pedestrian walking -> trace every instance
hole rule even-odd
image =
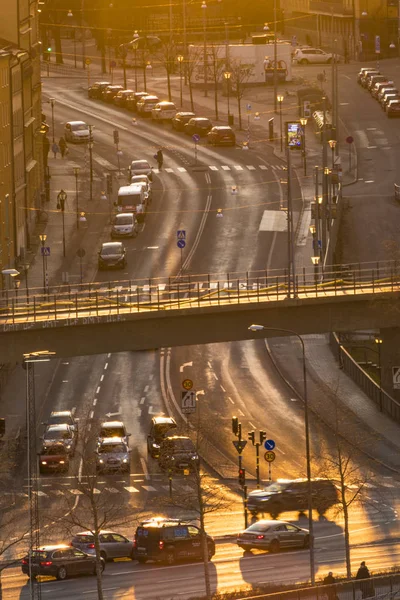
[[[157,161],[158,165],[158,169],[161,170],[163,165],[163,153],[161,147],[154,156],[154,157]]]
[[[59,147],[55,141],[52,145],[52,150],[55,160],[57,157],[57,153],[61,152],[60,151]]]
[[[335,579],[333,576],[332,572],[329,572],[327,576],[326,576],[323,581],[323,585],[330,586],[326,588],[326,592],[328,599],[329,600],[336,600],[337,596],[336,595],[336,589],[334,585],[335,583]]]
[[[374,596],[374,588],[373,583],[369,580],[371,576],[368,568],[366,565],[365,561],[362,561],[356,575],[356,580],[360,580],[360,589],[362,593],[362,598],[370,598]]]
[[[66,141],[64,137],[60,137],[58,144],[62,159],[68,152],[68,150]]]

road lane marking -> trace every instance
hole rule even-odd
[[[100,387],[99,385],[96,390],[96,394],[99,394],[101,388]]]
[[[108,366],[108,362],[106,362],[104,368],[104,370],[107,370]]]
[[[93,419],[94,413],[93,409],[92,411],[90,411],[89,415],[90,419]]]
[[[104,379],[104,374],[102,374],[100,378],[101,383]]]
[[[256,427],[253,423],[249,421],[250,426],[254,429],[256,429]]]
[[[149,472],[147,466],[145,459],[142,457],[140,457],[140,461],[143,469],[144,475],[146,480],[149,480],[150,478]]]
[[[213,375],[214,377],[218,382],[218,377],[213,371]]]
[[[132,486],[124,486],[124,489],[131,493],[139,493],[139,490],[136,488]]]
[[[243,167],[239,165],[234,165],[234,168],[238,171],[243,171]]]
[[[240,414],[240,415],[244,417],[246,415],[240,410],[242,409],[238,409],[238,411]]]
[[[230,404],[234,404],[234,402],[231,397],[228,397],[228,400],[232,403]]]
[[[164,170],[168,173],[172,173],[174,172],[172,168],[165,168]]]
[[[229,170],[230,172],[231,168],[229,166],[225,165],[221,165],[221,169],[225,171],[228,171]]]
[[[268,167],[265,165],[259,165],[259,168],[262,170],[268,170]]]
[[[140,404],[143,404],[145,401],[145,397],[141,397],[140,402]]]
[[[146,385],[144,389],[145,394],[147,391],[148,393],[149,387],[149,385]]]
[[[96,406],[97,402],[97,398],[94,398],[93,402],[93,406]]]
[[[220,383],[220,387],[223,392],[226,392],[226,390]]]
[[[150,486],[142,485],[142,488],[149,492],[155,492],[158,490],[152,486],[148,485]]]
[[[218,171],[218,167],[213,165],[211,165],[210,164],[209,169],[214,171]]]

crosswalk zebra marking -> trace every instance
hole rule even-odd
[[[238,171],[243,171],[243,167],[239,165],[234,165],[234,168]]]
[[[139,493],[139,490],[133,486],[124,486],[125,491],[126,490],[130,493]]]
[[[228,171],[232,169],[230,167],[226,165],[222,165],[221,168],[223,170]]]
[[[213,165],[212,165],[208,167],[210,168],[209,169],[214,171],[218,171],[218,167]]]
[[[172,173],[175,171],[171,168],[165,168],[165,171],[168,173]]]
[[[142,488],[149,492],[157,492],[157,489],[152,486],[148,485],[143,485]]]

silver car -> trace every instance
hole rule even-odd
[[[101,556],[105,561],[117,558],[131,558],[133,561],[133,541],[118,533],[111,531],[102,530],[99,535],[100,549]],[[95,555],[95,546],[93,532],[79,532],[74,536],[71,542],[72,546],[92,555]]]
[[[75,449],[76,441],[76,433],[69,425],[65,424],[61,424],[59,425],[49,425],[46,429],[44,434],[42,437],[44,448],[50,446],[56,443],[62,443],[66,449],[67,453],[73,455]]]
[[[130,451],[127,444],[122,438],[114,437],[101,439],[96,451],[96,469],[98,473],[105,472],[130,472]]]
[[[118,213],[114,218],[112,226],[111,235],[112,238],[135,237],[138,235],[139,230],[139,226],[136,218],[133,213]]]
[[[61,411],[52,411],[48,420],[49,421],[42,423],[47,426],[54,425],[66,424],[70,426],[76,433],[78,429],[78,423],[79,419],[74,417],[72,411],[68,410]]]
[[[65,140],[68,142],[77,143],[84,143],[89,141],[90,134],[89,127],[85,122],[81,121],[70,121],[65,124],[64,133]]]
[[[147,176],[151,182],[153,179],[152,167],[147,160],[135,160],[131,162],[130,169],[130,173],[131,177],[138,175],[147,175]]]
[[[237,541],[238,546],[247,551],[253,549],[264,549],[273,552],[279,552],[280,549],[297,547],[298,548],[309,548],[309,531],[298,527],[290,523],[284,521],[270,520],[261,520],[252,524],[245,530],[238,534]]]
[[[129,438],[131,434],[127,432],[125,425],[123,421],[115,420],[110,421],[105,421],[101,423],[100,428],[98,441],[99,445],[105,438],[121,438],[128,446]]]

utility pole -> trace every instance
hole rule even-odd
[[[277,28],[277,0],[274,0],[273,10],[274,20],[274,70],[273,74],[274,96],[274,111],[276,115],[278,113],[277,102],[277,36],[276,32]]]
[[[93,197],[93,137],[92,132],[93,126],[89,124],[89,145],[88,143],[89,151],[89,200],[92,201]]]
[[[322,232],[322,264],[324,261],[324,256],[326,251],[327,237],[326,217],[327,191],[327,179],[326,175],[327,161],[327,140],[326,131],[327,127],[326,118],[326,98],[325,95],[322,99],[323,103],[323,118],[322,141],[322,203],[321,208],[322,212],[321,216]]]
[[[293,223],[292,191],[291,186],[291,154],[288,146],[286,146],[287,166],[287,213],[288,251],[288,298],[291,298],[291,292],[293,288],[293,297],[296,297],[296,280],[294,256]],[[293,281],[293,286],[291,285],[291,281]]]

